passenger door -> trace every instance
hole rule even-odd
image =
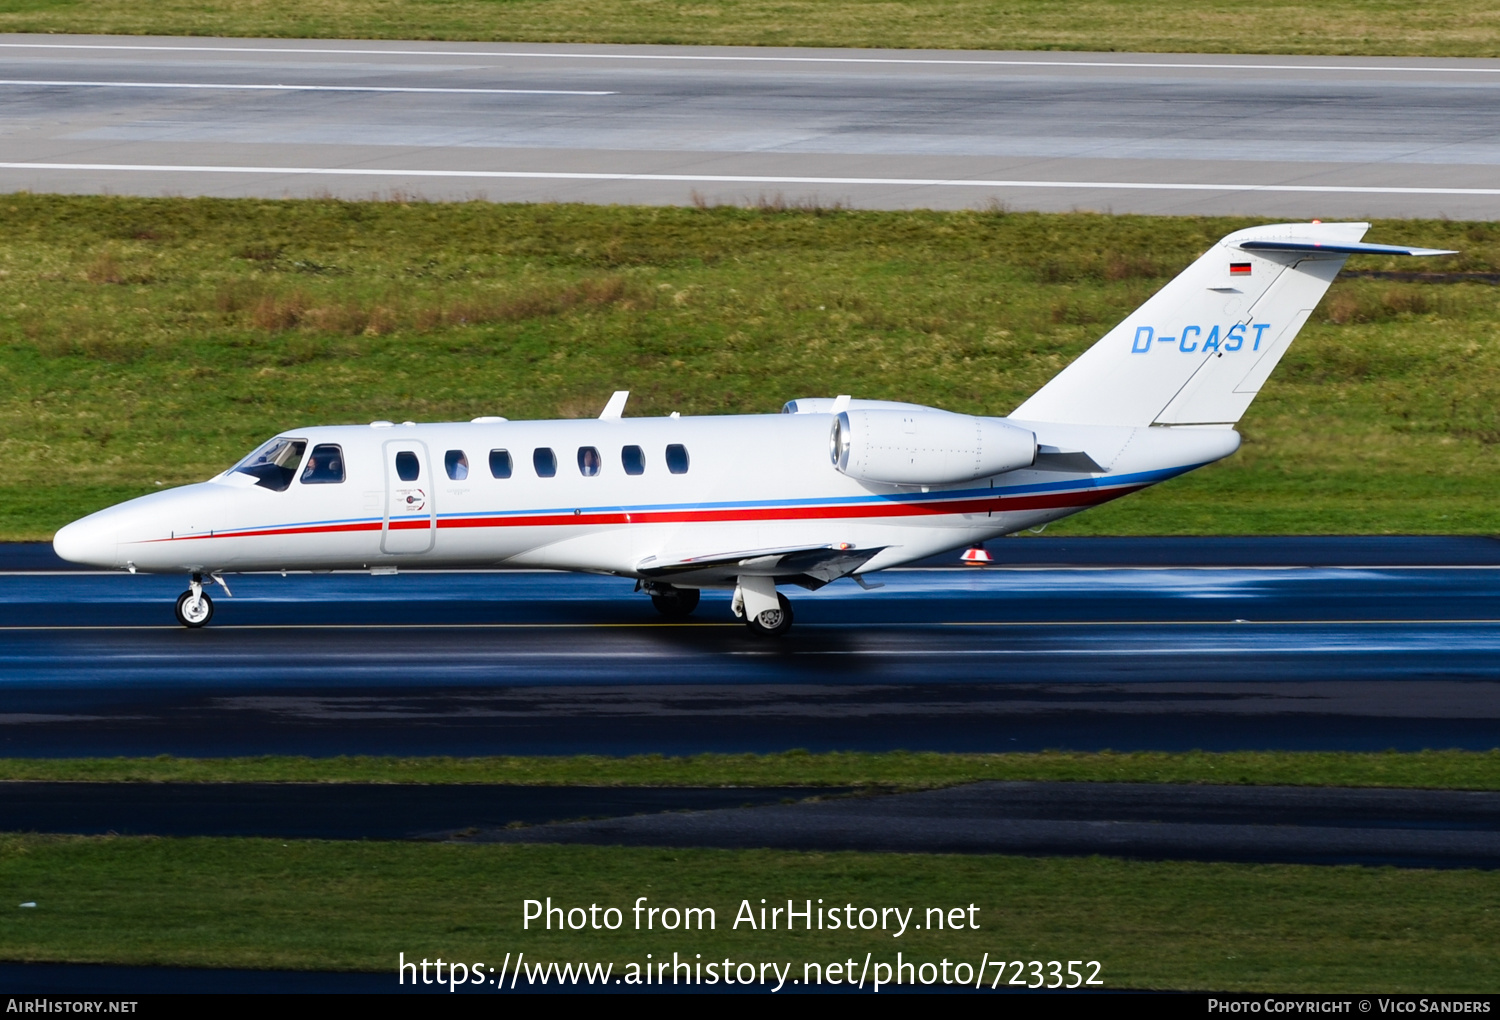
[[[385,443],[383,449],[386,489],[386,506],[381,535],[381,552],[395,554],[426,553],[434,547],[436,530],[435,489],[431,460],[425,443],[413,440],[393,440]]]

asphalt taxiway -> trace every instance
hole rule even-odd
[[[480,784],[332,783],[156,783],[0,782],[0,822],[5,830],[90,835],[132,835],[363,840],[408,839],[580,819],[736,808],[807,798],[812,791],[838,795],[844,788],[810,791],[806,788],[517,786]]]
[[[1056,782],[983,782],[917,793],[810,800],[791,804],[633,816],[463,833],[462,839],[481,842],[775,848],[788,850],[1102,855],[1159,859],[1490,868],[1500,866],[1500,793],[1460,791]]]
[[[668,624],[622,579],[535,572],[501,572],[234,576],[209,628],[187,632],[170,620],[180,578],[41,570],[44,550],[13,550],[11,573],[0,573],[0,755],[621,753],[830,749],[1362,749],[1500,746],[1500,544],[1491,539],[1010,540],[992,545],[1000,566],[981,570],[942,566],[884,573],[885,588],[865,592],[848,581],[793,596],[798,622],[787,639],[766,642],[731,619],[724,596],[707,595],[693,622]]]
[[[1026,209],[1294,217],[1433,216],[1491,220],[1500,214],[1494,110],[1500,97],[1500,60],[1236,55],[1037,53],[3,35],[0,43],[0,132],[6,138],[0,190],[254,196],[407,194],[442,199],[632,203],[744,202],[767,196],[876,208],[981,208],[990,202]]]
[[[923,853],[1100,854],[1138,858],[1438,867],[1500,867],[1500,793],[1475,791],[1063,782],[979,782],[943,789],[908,793],[840,788],[699,788],[307,783],[162,783],[0,782],[0,816],[7,830],[55,833],[308,839],[410,839],[489,843],[541,843]]]

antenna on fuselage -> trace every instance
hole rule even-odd
[[[629,396],[630,391],[615,391],[600,414],[598,419],[605,420],[617,420],[621,418]]]

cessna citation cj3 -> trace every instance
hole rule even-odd
[[[918,405],[840,397],[790,400],[779,415],[623,418],[627,392],[616,392],[598,419],[516,422],[490,416],[463,423],[311,427],[286,431],[209,481],[147,495],[85,517],[56,533],[54,548],[65,559],[94,566],[191,576],[175,610],[182,625],[202,627],[214,613],[205,578],[225,587],[226,572],[500,566],[585,571],[633,578],[666,617],[689,615],[704,588],[733,590],[732,611],[759,634],[783,634],[794,616],[778,585],[815,589],[846,576],[868,587],[862,575],[1059,519],[1224,458],[1238,449],[1238,422],[1350,254],[1443,255],[1452,252],[1362,243],[1368,223],[1316,223],[1261,226],[1229,234],[1007,417],[970,416]]]

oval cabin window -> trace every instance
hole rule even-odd
[[[469,472],[469,464],[466,454],[461,450],[450,450],[445,453],[444,460],[446,473],[450,480],[465,480]]]
[[[513,469],[512,457],[506,449],[496,449],[489,452],[489,468],[493,477],[497,479],[507,479],[511,477]]]
[[[420,475],[420,463],[416,453],[409,451],[400,451],[395,456],[395,467],[399,479],[403,481],[417,481]]]

